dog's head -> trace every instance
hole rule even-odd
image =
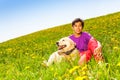
[[[63,38],[62,38],[58,41],[56,43],[58,47],[58,50],[60,54],[63,53],[64,53],[76,47],[74,46],[76,45],[70,38],[66,37],[65,37]]]

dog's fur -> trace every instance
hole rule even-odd
[[[52,63],[56,63],[60,62],[64,59],[68,59],[69,58],[71,60],[75,60],[77,57],[79,52],[78,51],[76,48],[76,44],[69,38],[67,37],[63,37],[65,38],[62,38],[58,41],[56,43],[58,47],[58,50],[50,55],[49,59],[47,60],[49,61],[44,61],[44,62],[46,65],[47,66],[51,65]]]

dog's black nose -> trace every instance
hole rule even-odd
[[[59,42],[56,42],[56,45],[59,46]]]

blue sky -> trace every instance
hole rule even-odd
[[[13,38],[21,36],[27,34],[44,29],[51,27],[68,23],[71,23],[72,20],[78,17],[84,19],[86,19],[103,15],[120,11],[120,1],[118,0],[0,0],[0,42],[6,41]]]

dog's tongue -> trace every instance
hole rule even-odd
[[[66,45],[62,45],[58,47],[59,50],[63,49],[65,46]]]
[[[64,46],[59,46],[58,48],[60,51],[63,47]]]

